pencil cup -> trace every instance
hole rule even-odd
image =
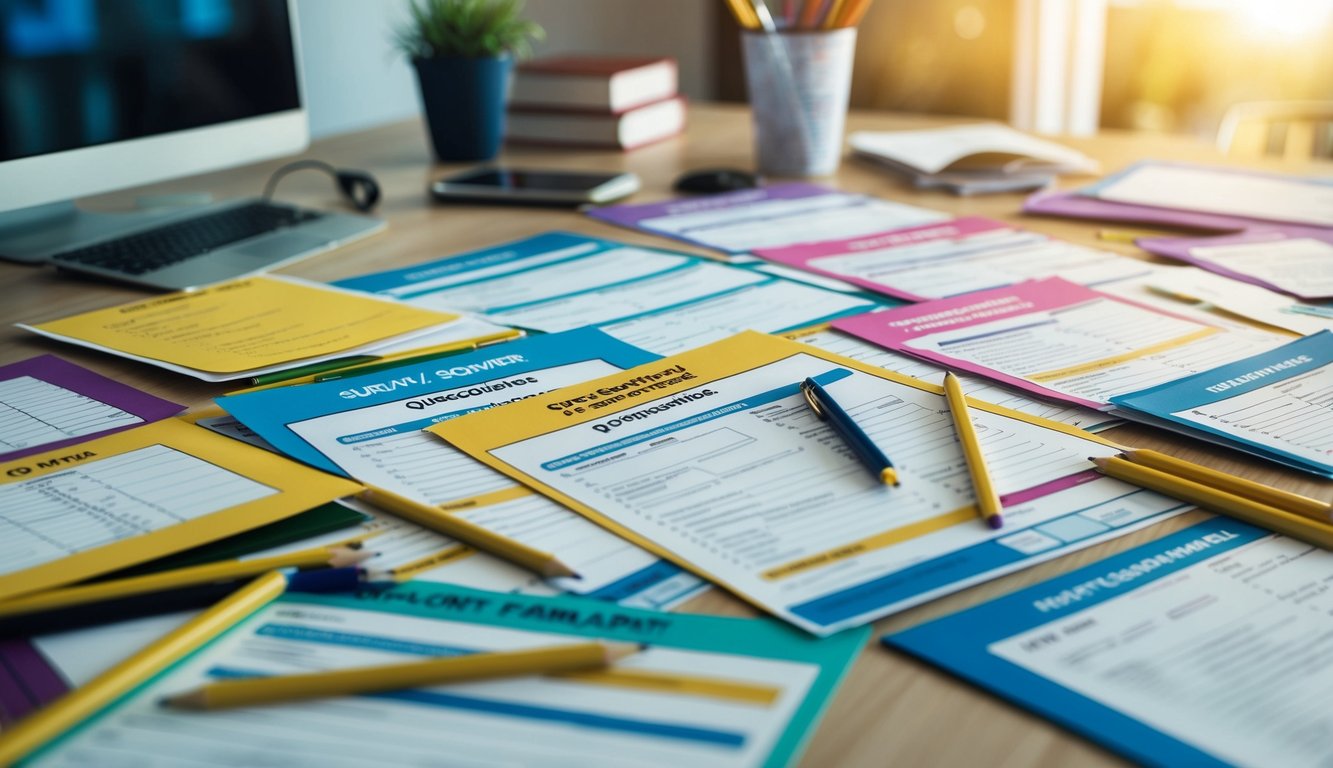
[[[770,34],[757,31],[742,31],[742,42],[749,97],[753,115],[757,168],[760,173],[778,176],[823,176],[835,173],[841,160],[844,127],[849,95],[856,36],[856,28],[843,28],[827,31],[787,32]]]

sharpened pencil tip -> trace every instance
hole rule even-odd
[[[604,642],[605,650],[605,661],[609,664],[640,652],[646,648],[646,644],[629,642]]]

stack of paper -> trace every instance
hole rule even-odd
[[[942,188],[961,195],[1038,189],[1046,186],[1059,174],[1096,172],[1096,161],[1072,149],[1026,135],[1003,125],[986,123],[917,131],[855,132],[850,137],[850,144],[858,156],[905,175],[919,188]]]

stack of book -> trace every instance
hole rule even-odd
[[[590,147],[611,147],[628,150],[680,134],[685,124],[685,103],[677,93],[678,76],[676,60],[665,58],[619,57],[567,55],[538,59],[520,66],[513,85],[508,116],[507,140],[517,142]]]

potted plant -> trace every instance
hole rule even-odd
[[[503,134],[507,86],[514,59],[530,54],[530,42],[545,36],[541,26],[521,17],[523,0],[410,0],[410,21],[396,31],[396,45],[414,63],[431,140],[437,158],[442,161],[470,161],[490,159],[497,153]]]

